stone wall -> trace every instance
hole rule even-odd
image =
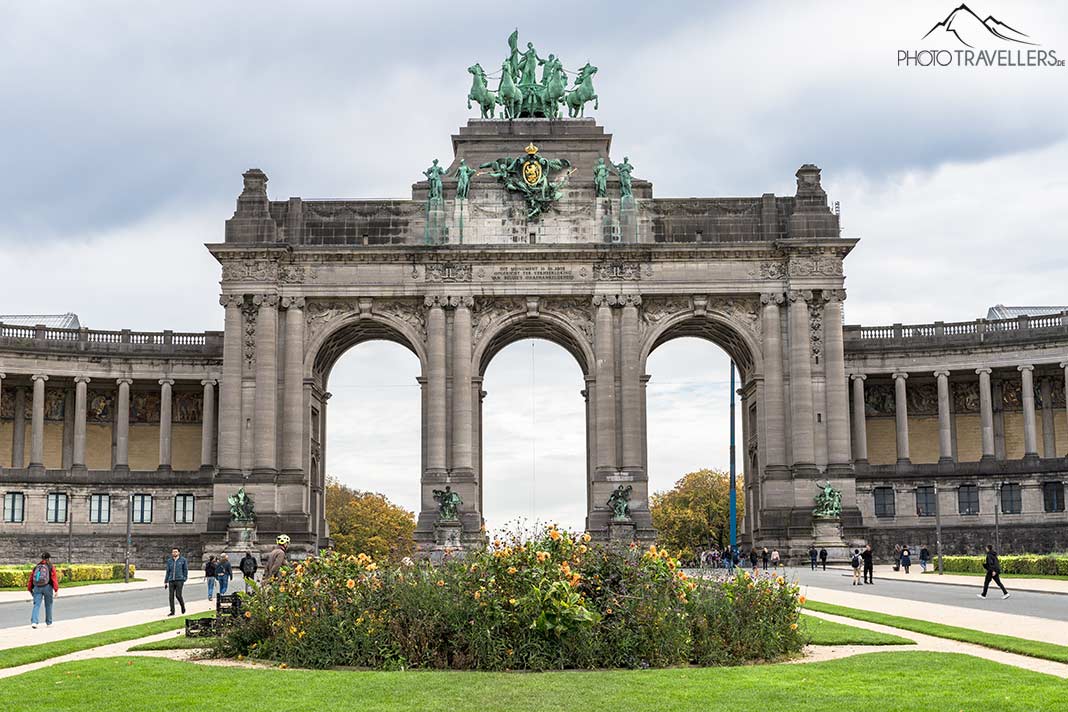
[[[124,535],[101,535],[68,537],[65,532],[43,533],[26,532],[15,534],[0,533],[0,564],[20,564],[31,563],[44,551],[48,551],[56,563],[121,563],[124,559],[126,540]],[[132,538],[131,561],[140,569],[163,569],[172,547],[178,546],[189,560],[191,569],[195,569],[203,556],[201,537],[195,534],[177,535],[139,534]]]
[[[1068,552],[1068,526],[1052,527],[1029,524],[1002,523],[1000,527],[1000,554]],[[918,567],[920,547],[926,545],[934,558],[936,550],[935,528],[932,521],[931,526],[900,528],[871,529],[868,538],[879,562],[888,563],[892,562],[895,544],[909,545],[914,567]],[[966,527],[942,527],[943,555],[984,555],[986,544],[995,544],[995,529],[993,525],[975,525]]]

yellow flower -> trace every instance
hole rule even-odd
[[[512,566],[507,569],[507,573],[510,574],[515,574],[517,571],[516,567]]]
[[[437,586],[442,587],[446,584],[445,583],[444,581],[439,579],[436,583]]]
[[[582,535],[582,541],[588,543],[591,539],[591,535],[587,532]]]
[[[552,528],[549,532],[550,538],[555,541],[560,539],[560,532],[556,528]]]
[[[377,569],[377,565],[373,562],[366,564],[365,570],[369,571],[373,571]]]
[[[606,609],[606,614],[610,615],[613,613],[613,609],[610,607]]]
[[[560,564],[560,569],[562,573],[566,576],[570,576],[570,567],[568,561],[565,561]]]
[[[480,591],[476,591],[473,593],[473,597],[476,601],[480,599],[481,595]]]
[[[543,562],[550,558],[550,553],[543,551],[537,551],[536,556],[538,562]]]
[[[517,605],[517,599],[513,598],[509,598],[509,603],[513,606]]]
[[[790,629],[792,630],[796,630],[798,626],[798,624],[797,623],[793,623],[790,625]]]
[[[295,626],[290,626],[289,630],[290,632],[290,634],[296,634],[297,630]]]
[[[779,585],[783,585],[785,581],[784,577],[779,576],[781,577],[777,577],[776,582]]]
[[[250,619],[252,616],[251,612],[249,611],[245,611],[244,616],[246,619]]]
[[[278,667],[280,668],[278,669],[287,669],[288,667],[289,666],[285,663],[280,663]]]
[[[577,573],[572,575],[570,582],[571,587],[577,587],[581,580],[581,575]]]
[[[588,549],[585,545],[581,545],[578,547],[578,551],[581,555],[582,554],[586,553]]]
[[[354,580],[352,579],[348,579],[346,583],[346,587],[350,589],[353,589],[356,585]]]

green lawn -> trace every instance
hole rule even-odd
[[[811,645],[914,645],[914,641],[909,639],[860,628],[819,618],[814,616],[804,615],[801,620],[802,628]]]
[[[120,584],[124,583],[124,579],[120,578],[114,579],[77,581],[73,582],[60,582],[60,590],[67,588],[101,584]],[[16,586],[14,587],[0,587],[0,591],[26,591],[26,586]],[[142,582],[146,580],[142,578],[131,578],[129,582]]]
[[[187,616],[178,616],[171,618],[112,630],[99,633],[52,642],[11,648],[0,650],[0,668],[10,668],[96,647],[145,637],[184,627],[184,622]],[[205,613],[189,617],[211,617],[213,613]]]
[[[129,652],[145,651],[212,648],[216,639],[211,637],[201,637],[187,638],[183,632],[179,635],[152,642],[139,644],[128,648]]]
[[[1012,653],[1064,663],[1068,663],[1068,647],[1049,643],[990,633],[898,616],[807,600],[805,607],[812,610],[885,625],[924,634],[983,646]]]
[[[422,712],[541,712],[545,710],[642,712],[715,711],[751,712],[755,707],[782,712],[836,712],[877,708],[880,712],[947,711],[1049,712],[1068,708],[1068,684],[1058,678],[962,655],[915,652],[883,652],[822,663],[662,670],[535,673],[383,672],[279,670],[206,666],[155,658],[111,658],[73,662],[20,675],[0,683],[0,709],[24,709],[30,700],[46,700],[48,712],[139,712],[150,709],[217,712],[221,701],[232,701],[262,712],[371,712],[412,710]]]

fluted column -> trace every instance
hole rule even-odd
[[[159,450],[159,463],[158,470],[162,472],[170,471],[172,462],[172,395],[173,379],[165,378],[158,381],[161,387],[160,401]]]
[[[225,309],[223,361],[221,381],[219,386],[218,461],[220,474],[234,475],[240,471],[241,460],[242,408],[241,396],[242,388],[243,335],[241,307],[244,297],[230,294],[221,296],[220,303]]]
[[[1055,422],[1052,400],[1053,388],[1052,377],[1043,377],[1040,383],[1042,429],[1043,435],[1043,449],[1042,456],[1046,458],[1057,457]]]
[[[766,293],[761,295],[762,307],[762,327],[764,339],[764,364],[763,411],[766,437],[765,450],[765,473],[770,477],[782,476],[788,471],[786,465],[786,455],[782,341],[781,332],[781,311],[780,306],[784,301],[784,295],[780,293]]]
[[[855,374],[851,376],[853,384],[853,449],[855,462],[859,464],[868,464],[866,431],[866,404],[864,386],[866,375],[862,374]]]
[[[74,452],[69,464],[75,470],[85,470],[85,409],[89,404],[89,376],[79,376],[74,379]]]
[[[283,413],[283,457],[282,470],[288,475],[294,476],[302,474],[303,470],[305,411],[304,407],[303,358],[305,321],[303,311],[306,300],[302,297],[287,297],[282,300],[282,305],[286,308],[285,331]]]
[[[1017,367],[1021,375],[1024,436],[1024,459],[1037,459],[1038,455],[1036,431],[1036,422],[1033,377],[1033,365],[1021,365]]]
[[[991,381],[990,376],[991,368],[979,368],[975,370],[979,377],[980,415],[981,423],[981,440],[982,460],[995,460],[995,446],[993,420]]]
[[[825,301],[823,319],[823,332],[826,380],[828,465],[830,470],[850,470],[848,385],[845,369],[842,302],[845,298],[844,290],[824,290]]]
[[[12,460],[11,464],[12,468],[23,468],[25,464],[25,414],[26,388],[18,385],[15,389],[13,408],[13,429]]]
[[[939,462],[948,463],[953,461],[951,422],[951,405],[948,379],[950,371],[942,369],[934,372],[937,382],[938,415],[939,423]]]
[[[452,469],[459,474],[469,474],[473,472],[472,420],[473,418],[472,381],[472,327],[471,308],[474,300],[470,297],[450,297],[449,300],[453,307],[452,352],[452,373],[453,377],[452,404]]]
[[[130,387],[133,379],[125,378],[117,378],[118,393],[116,407],[115,426],[115,453],[113,471],[129,471],[129,421],[130,399]]]
[[[594,347],[596,363],[595,402],[595,414],[597,426],[596,461],[598,471],[616,471],[616,446],[615,357],[614,328],[609,297],[598,295],[593,298],[593,303],[596,309],[594,332]]]
[[[446,424],[447,420],[446,379],[446,338],[445,315],[438,297],[426,297],[426,304],[429,308],[427,319],[427,351],[428,365],[427,382],[428,401],[427,410],[427,472],[444,475],[446,469]]]
[[[35,373],[32,377],[33,385],[33,397],[31,409],[31,450],[29,468],[43,469],[44,425],[44,413],[45,383],[48,379],[47,375]]]
[[[639,328],[638,307],[641,303],[641,297],[637,295],[628,295],[618,298],[623,302],[620,331],[621,365],[621,419],[622,469],[629,471],[639,471],[643,470],[642,453],[641,412],[641,374],[639,366]]]
[[[262,476],[273,476],[277,471],[277,345],[278,295],[261,294],[254,297],[253,302],[258,308],[256,321],[255,356],[255,400],[253,446],[254,450],[253,473]]]
[[[201,452],[200,463],[203,470],[211,469],[214,465],[213,458],[215,423],[215,379],[208,379],[200,381],[203,388],[202,405],[202,419]]]
[[[790,428],[792,433],[793,467],[796,473],[815,473],[813,395],[811,369],[811,350],[808,302],[812,297],[811,291],[792,291],[787,295],[790,302],[789,312],[791,379],[791,411]]]
[[[906,464],[910,463],[906,381],[909,374],[901,372],[892,373],[895,387],[895,412],[897,460],[898,464]]]

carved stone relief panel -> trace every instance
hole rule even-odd
[[[511,314],[527,312],[526,301],[518,298],[497,298],[493,299],[475,298],[474,307],[472,316],[473,334],[473,343],[479,343],[484,334],[494,325],[498,323]]]
[[[961,382],[951,384],[953,407],[954,412],[959,414],[980,413],[980,399],[978,382],[971,383],[965,382]]]
[[[588,343],[592,344],[594,335],[594,329],[591,303],[588,297],[569,297],[567,298],[542,298],[539,302],[539,311],[556,314],[573,325],[586,339]]]
[[[907,410],[909,415],[937,415],[938,411],[937,385],[932,383],[908,384],[906,391]]]
[[[893,415],[895,412],[895,390],[893,384],[869,384],[865,389],[865,414],[868,416],[882,416]]]

